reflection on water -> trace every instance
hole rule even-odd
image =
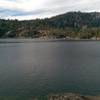
[[[70,91],[83,93],[84,94],[95,94],[100,92],[100,77],[99,79],[100,73],[100,47],[99,42],[71,42],[58,42],[60,41],[54,42],[36,42],[32,41],[32,43],[1,43],[0,46],[0,95],[19,95],[23,96],[28,95],[40,95],[49,93],[54,92],[70,92]]]

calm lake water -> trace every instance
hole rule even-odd
[[[51,93],[68,92],[78,92],[84,94],[91,94],[95,95],[96,94],[100,94],[100,42],[92,41],[68,41],[44,41],[46,42],[35,40],[0,40],[0,96],[4,95],[5,96],[16,96],[14,95],[21,96],[26,96],[43,95]]]

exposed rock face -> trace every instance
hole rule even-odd
[[[82,96],[78,94],[67,93],[63,94],[51,95],[48,96],[48,100],[90,100],[88,97]]]

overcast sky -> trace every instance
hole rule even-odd
[[[71,11],[78,11],[89,12],[98,11],[99,13],[100,9],[100,0],[0,0],[0,16],[1,18],[18,19],[20,20],[29,19],[42,18],[49,17],[64,13]]]

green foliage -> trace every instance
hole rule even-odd
[[[28,37],[35,38],[43,36],[51,36],[57,38],[69,37],[72,38],[80,38],[89,39],[93,37],[100,37],[100,13],[95,12],[91,13],[74,12],[70,12],[65,14],[60,15],[50,18],[43,19],[29,20],[20,21],[16,20],[8,20],[0,19],[0,38],[4,38],[11,37],[9,38],[24,37]]]

